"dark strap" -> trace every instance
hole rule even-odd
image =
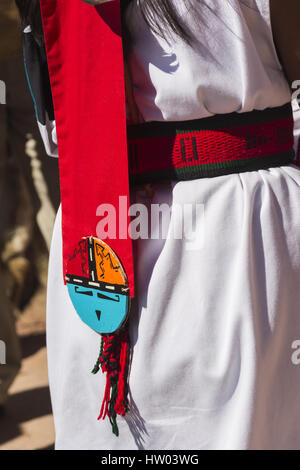
[[[50,120],[54,120],[54,112],[49,75],[46,55],[44,46],[39,46],[33,36],[32,32],[23,33],[23,50],[25,70],[27,81],[34,104],[35,112],[37,121],[44,125],[46,122],[46,112],[48,115]]]

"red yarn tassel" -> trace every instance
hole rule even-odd
[[[108,408],[110,396],[110,383],[108,375],[107,374],[106,381],[106,385],[105,390],[104,397],[101,408],[100,413],[98,417],[98,421],[99,420],[103,417],[103,421],[108,414]]]
[[[128,324],[120,332],[112,335],[102,335],[100,353],[96,364],[92,373],[97,373],[100,367],[103,373],[106,373],[106,384],[103,401],[98,419],[104,419],[108,416],[112,425],[113,433],[118,436],[119,432],[116,420],[117,415],[125,415],[128,410],[128,379],[130,355],[130,346]]]
[[[118,392],[116,401],[115,410],[117,414],[124,416],[126,412],[125,407],[125,377],[126,369],[127,355],[127,351],[128,343],[124,341],[123,341],[121,345],[120,362],[120,370],[118,382],[118,388],[117,392]]]

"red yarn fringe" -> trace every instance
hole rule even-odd
[[[112,425],[113,431],[118,436],[118,428],[116,422],[116,416],[120,415],[124,416],[128,410],[128,377],[130,353],[130,346],[128,325],[118,333],[111,335],[102,335],[101,351],[98,360],[98,367],[100,366],[103,373],[106,373],[106,384],[103,401],[98,419],[104,419],[108,416]]]

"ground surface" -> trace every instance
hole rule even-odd
[[[45,341],[45,288],[41,287],[17,322],[17,329],[20,337],[23,356],[22,368],[11,388],[4,417],[0,421],[0,450],[23,450],[52,449],[54,441],[54,431],[48,383]]]

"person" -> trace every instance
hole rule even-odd
[[[36,186],[41,189],[44,201],[48,196],[48,187],[52,203],[57,209],[59,202],[59,191],[57,181],[58,173],[54,161],[50,162],[42,148],[43,144],[38,131],[34,131],[35,119],[32,110],[31,99],[26,80],[21,45],[21,37],[18,33],[20,26],[19,15],[15,4],[9,0],[2,0],[0,10],[0,79],[5,85],[5,93],[0,98],[0,190],[2,204],[0,218],[0,294],[1,298],[0,315],[0,340],[5,346],[5,363],[0,365],[0,418],[5,417],[9,390],[20,369],[22,357],[20,343],[16,329],[16,319],[32,298],[39,286],[37,259],[41,262],[41,253],[45,252],[44,242],[37,228],[41,228],[41,199]],[[28,148],[31,144],[30,162]],[[43,187],[44,177],[47,183]],[[50,222],[48,209],[48,227]],[[56,175],[55,189],[53,184]]]
[[[44,246],[45,225],[50,225],[51,209],[54,220],[55,210],[59,204],[59,189],[57,183],[58,174],[57,161],[49,159],[43,149],[43,142],[36,127],[34,114],[32,109],[30,92],[27,86],[23,59],[18,10],[14,3],[6,0],[1,5],[0,17],[1,33],[1,48],[0,52],[1,66],[1,79],[6,83],[6,104],[1,106],[1,136],[0,140],[1,154],[1,195],[7,203],[1,212],[0,222],[1,242],[1,258],[6,269],[5,276],[9,294],[16,307],[22,309],[26,306],[38,286],[38,270],[36,264],[37,245],[41,245],[43,251]],[[47,212],[47,220],[45,224],[45,212]]]
[[[141,237],[134,241],[137,292],[130,315],[130,335],[134,350],[130,373],[130,409],[119,421],[120,437],[112,435],[109,424],[97,422],[99,380],[105,387],[105,379],[102,375],[96,383],[88,373],[91,358],[97,354],[98,344],[93,331],[83,326],[68,295],[68,288],[63,284],[61,210],[57,214],[50,254],[47,305],[47,324],[49,377],[56,432],[56,449],[124,450],[129,449],[235,449],[298,449],[300,443],[298,401],[300,373],[293,358],[294,347],[300,335],[298,317],[300,269],[300,213],[298,209],[300,175],[289,152],[285,160],[271,160],[259,167],[243,168],[186,180],[170,179],[169,185],[153,185],[151,193],[142,187],[132,188],[135,200],[150,209],[155,205],[172,207],[199,204],[203,210],[197,213],[196,226],[201,243],[191,250],[188,232],[180,240],[173,237]],[[291,103],[291,86],[300,74],[297,31],[298,2],[292,0],[288,8],[277,0],[213,0],[180,2],[176,0],[132,0],[127,3],[123,18],[127,30],[123,36],[129,45],[127,59],[132,77],[134,98],[139,112],[146,123],[174,124],[210,118],[224,119],[233,113],[241,123],[247,118],[259,122],[259,112],[288,110]],[[169,235],[177,229],[176,211],[171,211],[167,229]],[[83,0],[93,6],[105,0]],[[148,223],[146,215],[140,225]]]

